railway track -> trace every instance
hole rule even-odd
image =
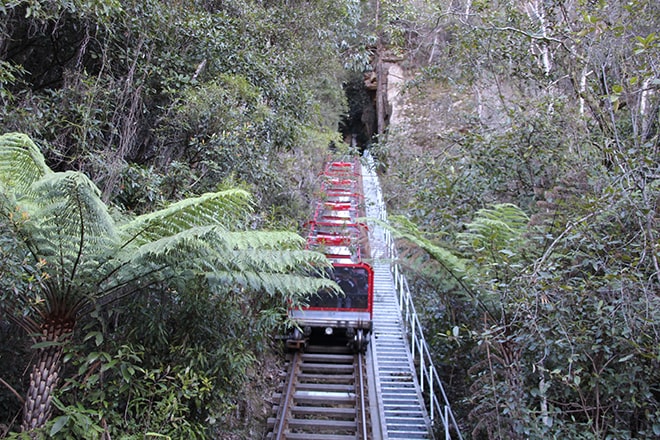
[[[275,395],[275,399],[278,403],[273,407],[273,416],[268,419],[269,427],[268,440],[349,440],[371,440],[364,355],[352,353],[346,346],[308,346],[305,350],[290,354],[288,372],[282,390]]]

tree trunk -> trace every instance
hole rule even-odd
[[[377,122],[377,133],[379,136],[385,133],[386,120],[387,94],[387,82],[386,84],[387,75],[383,63],[384,50],[380,39],[377,46],[377,66],[376,70],[377,76],[376,104]]]
[[[38,343],[49,344],[40,348],[36,362],[31,369],[29,386],[25,400],[23,412],[22,431],[28,431],[42,427],[50,418],[52,411],[52,393],[58,384],[63,361],[63,349],[66,342],[70,341],[74,323],[70,321],[64,321],[48,320],[42,327],[42,335]]]
[[[386,92],[386,72],[384,72],[383,60],[384,54],[382,30],[380,28],[380,1],[377,0],[376,5],[376,27],[377,37],[376,60],[376,79],[377,81],[376,96],[377,135],[379,136],[383,134],[385,130]],[[383,139],[378,139],[380,143]]]

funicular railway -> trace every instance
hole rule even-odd
[[[289,355],[288,372],[282,383],[269,423],[268,439],[344,440],[351,439],[375,440],[402,439],[463,439],[430,358],[404,277],[393,263],[394,256],[391,235],[372,219],[386,220],[386,213],[373,161],[367,154],[362,163],[349,166],[344,162],[327,172],[322,192],[325,198],[319,202],[308,240],[308,246],[315,249],[321,247],[338,271],[335,279],[345,292],[346,296],[317,299],[306,312],[296,311],[293,317],[302,318],[303,328],[288,343],[295,351]],[[348,241],[342,237],[348,232],[355,235]],[[368,226],[359,222],[365,216],[369,219]],[[311,337],[319,328],[326,331]],[[337,230],[348,224],[349,229]]]

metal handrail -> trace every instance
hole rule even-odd
[[[387,256],[391,262],[390,267],[394,279],[398,303],[405,326],[405,330],[410,337],[410,347],[413,359],[418,355],[419,361],[417,374],[419,378],[422,393],[427,395],[429,415],[432,425],[435,426],[438,418],[444,429],[445,440],[451,440],[451,428],[453,427],[457,439],[463,440],[460,430],[453,413],[447,396],[436,369],[433,364],[424,335],[422,326],[418,317],[407,281],[396,261],[397,255],[394,240],[390,231],[385,228],[384,233],[387,252]],[[387,225],[387,213],[380,186],[377,184],[377,205],[378,219]],[[374,167],[373,159],[367,151],[365,155],[369,167]]]

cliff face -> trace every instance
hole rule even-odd
[[[341,129],[345,142],[362,149],[369,146],[379,133],[379,127],[378,114],[382,111],[383,125],[380,130],[386,132],[390,126],[399,124],[402,120],[403,98],[403,89],[406,74],[400,63],[401,59],[390,56],[384,58],[381,65],[382,77],[378,79],[377,69],[363,74],[358,88],[356,84],[348,84],[345,89],[349,102],[350,110],[348,118],[343,123]],[[382,103],[382,110],[378,107],[379,98]],[[379,86],[383,89],[379,94]]]
[[[397,63],[389,63],[387,66],[387,101],[388,105],[389,123],[391,126],[395,126],[401,122],[404,103],[402,87],[403,88],[405,80],[405,73],[402,67]]]

